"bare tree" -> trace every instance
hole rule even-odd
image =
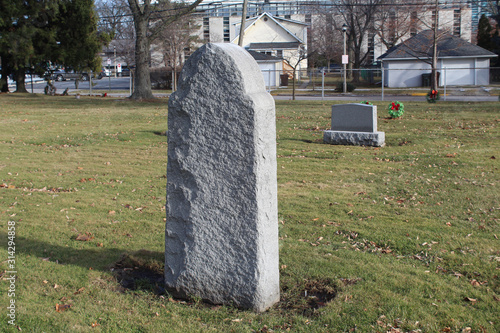
[[[287,55],[283,54],[283,59],[292,69],[292,100],[295,100],[296,82],[297,69],[303,60],[307,59],[308,55],[304,46],[302,45],[301,45],[298,51],[298,53],[290,53]]]
[[[444,25],[444,22],[440,22],[440,7],[439,0],[429,0],[425,1],[421,1],[424,3],[426,10],[432,12],[431,20],[420,19],[420,23],[424,26],[428,28],[432,31],[431,44],[430,61],[424,57],[420,57],[424,62],[428,62],[431,66],[431,90],[438,90],[439,85],[438,78],[437,70],[438,66],[438,45],[440,41],[446,36],[448,32],[446,30],[440,29],[440,25]]]
[[[376,34],[387,49],[389,49],[399,43],[405,38],[406,38],[417,31],[418,22],[422,17],[424,13],[422,10],[423,7],[418,7],[415,5],[418,1],[408,4],[408,1],[402,0],[384,0],[380,5],[380,10],[378,10],[376,14],[375,27]]]
[[[108,32],[114,39],[125,39],[130,38],[130,28],[133,27],[133,21],[129,6],[126,0],[114,0],[110,1],[104,0],[96,0],[95,3],[96,9],[100,17],[99,30]]]
[[[374,31],[375,22],[384,0],[338,0],[333,3],[342,19],[336,21],[336,25],[337,31],[341,29],[342,24],[347,24],[347,38],[349,50],[351,55],[350,64],[354,69],[359,69],[366,60],[372,50],[365,47],[366,40],[368,36],[373,35]],[[354,82],[359,81],[359,71],[354,71]]]
[[[134,79],[134,91],[131,97],[133,99],[149,99],[154,98],[151,88],[151,83],[149,63],[150,57],[150,47],[151,43],[165,27],[176,21],[183,16],[191,12],[203,0],[197,0],[188,5],[180,3],[172,3],[168,1],[136,0],[128,0],[129,6],[133,17],[136,41],[135,48],[135,53],[136,73]]]
[[[117,56],[121,61],[125,61],[129,68],[135,66],[135,33],[132,15],[127,0],[114,0],[110,1],[106,0],[96,0],[96,9],[99,14],[100,18],[99,28],[113,36],[113,40],[108,47],[107,53],[110,58]]]
[[[192,50],[195,44],[201,42],[198,36],[193,34],[198,30],[200,26],[196,24],[195,19],[192,15],[186,15],[167,26],[164,30],[159,33],[157,42],[163,54],[163,58],[166,66],[172,70],[172,89],[173,91],[177,90],[177,73],[184,63],[186,52]]]
[[[490,14],[491,17],[494,18],[498,25],[499,23],[500,25],[500,0],[489,0],[484,2],[485,4],[484,11]]]
[[[331,61],[336,60],[339,62],[342,54],[342,31],[335,29],[334,16],[331,10],[326,10],[324,11],[320,11],[314,20],[312,25],[310,39],[310,51],[315,55],[325,59],[329,69]]]

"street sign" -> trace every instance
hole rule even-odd
[[[121,63],[118,63],[117,66],[117,72],[119,73],[123,72],[122,71]]]
[[[109,57],[107,60],[107,65],[110,66],[111,64],[111,60]]]
[[[347,64],[349,63],[348,56],[349,55],[342,55],[342,64]]]

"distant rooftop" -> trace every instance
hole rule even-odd
[[[434,34],[432,30],[425,30],[405,41],[391,48],[377,59],[382,60],[412,59],[419,58],[431,58],[432,56],[433,42]],[[439,30],[439,37],[437,45],[438,58],[461,57],[496,57],[496,54],[476,45],[470,43],[460,38]]]
[[[266,43],[252,43],[249,45],[249,49],[252,50],[264,50],[291,49],[296,49],[300,46],[300,42],[270,42]]]

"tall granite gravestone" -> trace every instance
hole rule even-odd
[[[377,131],[377,107],[373,105],[369,105],[356,103],[351,104],[341,104],[332,106],[331,121],[331,130],[324,131],[323,140],[327,143],[339,145],[352,145],[375,146],[385,146],[385,133]]]
[[[177,297],[196,296],[216,304],[228,304],[263,312],[279,300],[279,265],[277,202],[276,137],[274,99],[266,92],[262,74],[255,60],[241,47],[231,44],[206,44],[189,57],[182,71],[178,90],[169,99],[168,124],[167,207],[165,266],[166,288]]]

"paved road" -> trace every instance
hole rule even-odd
[[[361,101],[365,100],[374,101],[392,101],[396,100],[401,101],[426,101],[425,96],[392,95],[385,95],[383,99],[381,95],[362,95],[359,94],[355,95],[344,95],[326,96],[323,98],[320,96],[312,96],[308,95],[296,96],[296,100],[324,100],[347,101]],[[495,101],[499,101],[498,96],[447,96],[445,100],[442,96],[441,99],[443,101],[453,101],[474,102]],[[280,96],[274,96],[275,100],[291,100],[293,96]]]
[[[92,82],[92,90],[106,91],[107,90],[111,92],[119,90],[122,91],[129,91],[130,87],[130,77],[120,77],[116,78],[112,77],[106,77],[99,80],[94,79]],[[66,89],[68,88],[70,93],[73,91],[77,90],[75,84],[75,80],[65,80],[67,81],[55,82],[53,83],[57,89],[56,93],[60,94]],[[46,82],[44,81],[37,81],[33,83],[33,89],[31,83],[31,82],[28,78],[26,81],[26,87],[29,92],[39,93],[43,93]],[[83,94],[90,89],[90,81],[80,81],[78,90]],[[15,86],[11,86],[11,90],[15,90]]]
[[[386,93],[383,98],[379,95],[368,94],[364,95],[359,93],[357,94],[331,94],[322,98],[320,92],[316,95],[305,94],[306,91],[298,90],[296,97],[297,100],[358,101],[366,100],[373,101],[391,101],[395,100],[402,101],[425,101],[425,96],[390,95],[390,92]],[[121,77],[117,78],[111,77],[106,77],[100,80],[92,80],[93,84],[92,91],[98,90],[101,92],[106,91],[109,96],[120,97],[128,97],[130,94],[130,77]],[[459,96],[455,95],[451,96],[442,97],[442,100],[451,101],[475,102],[486,101],[494,102],[499,100],[497,96],[478,95],[476,96]],[[54,82],[59,94],[68,88],[70,94],[76,94],[75,82],[71,80],[60,82]],[[28,79],[26,85],[28,92],[42,93],[46,83],[43,81],[34,82],[32,89],[31,83]],[[79,93],[83,95],[89,93],[89,82],[84,81],[79,84]],[[290,100],[293,98],[289,95],[280,95],[274,96],[275,100]],[[157,93],[153,92],[157,97],[165,97],[170,95],[165,93]],[[11,91],[15,90],[15,86],[12,86]]]

